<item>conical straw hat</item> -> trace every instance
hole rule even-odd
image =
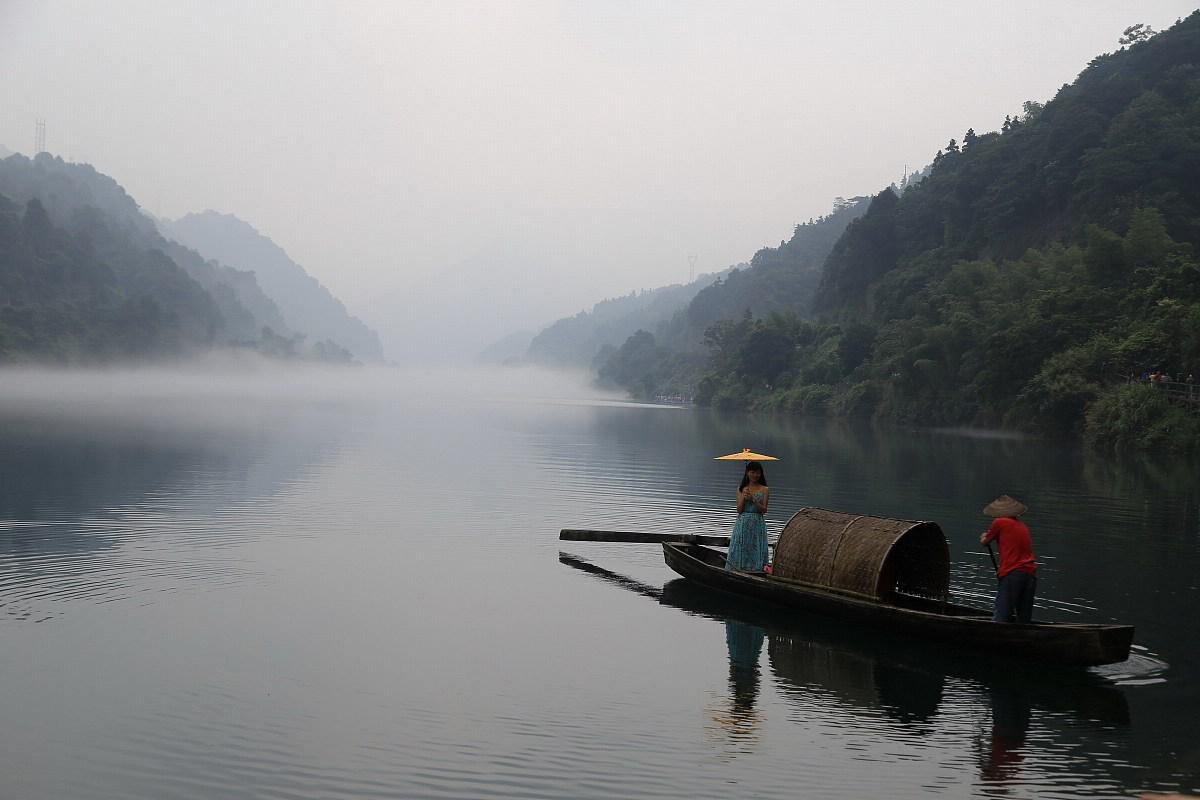
[[[983,514],[992,517],[1017,517],[1027,512],[1028,508],[1017,500],[1007,495],[1002,495],[983,508]]]

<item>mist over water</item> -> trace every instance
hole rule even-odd
[[[562,399],[621,399],[623,394],[602,392],[590,386],[588,376],[581,372],[543,370],[535,367],[488,367],[453,364],[444,367],[396,368],[373,365],[333,366],[313,362],[285,363],[246,351],[212,351],[191,360],[171,364],[96,368],[7,367],[0,370],[0,407],[11,408],[24,404],[36,406],[48,402],[89,407],[112,405],[120,408],[131,401],[154,399],[171,400],[210,399],[223,402],[228,409],[235,401],[264,398],[286,398],[301,402],[335,399],[345,402],[368,404],[408,398],[466,398],[483,401],[499,398],[553,396]]]
[[[592,390],[581,377],[530,370],[291,368],[243,361],[163,369],[0,372],[0,672],[0,772],[12,797],[723,797],[1124,796],[1146,788],[1195,788],[1200,781],[1200,739],[1195,732],[1197,632],[1187,609],[1196,607],[1200,501],[1195,464],[1116,460],[1041,441],[712,415],[700,410],[638,405]],[[1023,497],[1044,573],[1037,614],[1059,620],[1133,622],[1138,650],[1129,663],[1065,677],[720,599],[675,579],[655,546],[557,542],[562,526],[723,533],[731,526],[737,468],[711,458],[745,446],[772,453],[770,533],[803,505],[939,521],[950,539],[955,593],[985,605],[995,583],[974,540],[985,522],[978,509],[1001,490]]]

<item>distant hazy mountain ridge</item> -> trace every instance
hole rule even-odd
[[[154,223],[116,181],[85,164],[73,164],[44,152],[32,160],[16,154],[0,162],[0,193],[22,205],[35,198],[41,202],[55,226],[70,228],[80,214],[98,213],[112,224],[115,233],[127,239],[130,246],[161,252],[182,269],[211,296],[220,311],[222,323],[216,335],[219,341],[257,341],[264,326],[286,335],[289,331],[272,300],[263,293],[251,277],[205,259],[198,254],[162,237]]]
[[[839,199],[829,215],[795,226],[792,236],[777,247],[760,248],[748,264],[742,264],[705,279],[703,285],[691,285],[689,295],[668,292],[653,317],[630,318],[621,330],[629,334],[616,345],[607,342],[591,362],[602,384],[623,387],[638,397],[649,398],[659,395],[695,396],[708,366],[709,333],[725,321],[785,314],[809,316],[812,297],[819,283],[823,261],[847,226],[867,210],[866,198]],[[573,321],[587,318],[583,314],[557,323],[543,333],[561,340]]]
[[[69,163],[44,152],[32,160],[16,153],[0,160],[0,361],[44,361],[74,363],[147,357],[162,358],[217,346],[249,347],[271,355],[345,361],[352,355],[332,340],[305,344],[258,282],[253,271],[233,269],[166,238],[118,183],[89,165]]]
[[[529,345],[525,357],[526,361],[552,366],[569,366],[587,369],[599,366],[615,348],[640,329],[656,328],[684,307],[703,289],[717,279],[717,275],[707,274],[690,283],[637,292],[622,297],[607,299],[595,304],[590,310],[556,321],[535,336]]]
[[[188,215],[176,221],[159,221],[160,228],[173,239],[229,266],[253,272],[261,289],[275,301],[284,322],[290,330],[304,334],[312,341],[331,340],[364,360],[382,361],[383,353],[378,334],[350,313],[328,290],[291,259],[284,250],[249,224],[232,215],[206,211]]]
[[[519,330],[502,337],[475,354],[474,361],[481,364],[511,364],[524,361],[530,344],[535,336],[534,332],[527,330]]]

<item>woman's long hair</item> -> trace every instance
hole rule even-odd
[[[764,471],[760,463],[756,461],[749,461],[746,465],[744,473],[739,487],[739,491],[745,488],[749,483],[749,479],[748,474],[751,469],[757,469],[760,475],[759,483],[763,486],[768,486]]]

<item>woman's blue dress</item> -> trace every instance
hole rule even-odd
[[[751,504],[746,504],[743,511],[739,514],[732,533],[726,563],[726,571],[735,570],[760,572],[769,559],[767,533],[763,515]],[[763,495],[762,491],[754,493],[754,499],[759,502]]]

